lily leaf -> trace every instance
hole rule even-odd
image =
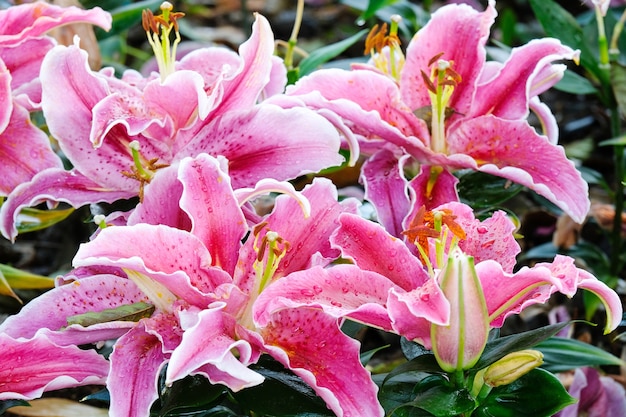
[[[543,369],[537,368],[510,384],[494,388],[471,416],[482,417],[547,417],[551,416],[568,405],[575,403],[576,399],[569,395],[557,377]]]
[[[458,174],[459,179],[458,190],[460,200],[477,210],[493,208],[513,197],[521,191],[524,187],[518,184],[514,183],[502,178],[479,172],[466,170],[462,171]]]
[[[11,297],[21,302],[20,298],[15,294],[14,289],[48,289],[54,287],[54,279],[24,271],[4,264],[0,264],[0,294]]]
[[[539,343],[553,336],[566,326],[571,322],[565,322],[546,326],[536,329],[499,338],[487,343],[482,355],[476,364],[473,369],[478,370],[490,365],[510,353],[521,350],[533,348]]]
[[[544,356],[542,368],[552,372],[561,372],[585,366],[593,366],[608,365],[625,366],[624,361],[604,350],[589,344],[573,339],[557,337],[552,337],[536,345],[535,348],[543,353]]]
[[[364,29],[353,35],[336,43],[319,48],[312,52],[300,62],[298,75],[301,77],[310,73],[318,67],[336,57],[360,40],[368,31]]]
[[[16,226],[19,234],[30,232],[38,230],[44,229],[64,220],[76,210],[72,208],[53,210],[43,210],[32,208],[25,208],[20,211],[17,219]]]
[[[261,357],[258,363],[249,367],[265,377],[263,384],[248,388],[232,394],[236,401],[256,415],[264,415],[314,417],[329,417],[335,415],[326,406],[323,400],[300,378],[288,370],[272,358],[266,355]]]
[[[156,308],[152,305],[144,302],[132,303],[134,304],[125,305],[110,309],[106,309],[99,312],[90,312],[67,317],[67,326],[75,324],[81,325],[85,327],[95,324],[116,321],[138,321],[143,318],[150,317]]]

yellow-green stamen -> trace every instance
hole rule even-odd
[[[160,5],[161,15],[155,15],[149,10],[144,10],[142,14],[142,24],[147,35],[148,41],[153,49],[161,77],[161,81],[165,80],[167,76],[173,73],[176,56],[176,49],[181,40],[180,34],[178,28],[177,19],[185,15],[180,12],[172,12],[174,6],[169,2],[165,1]],[[170,42],[170,35],[173,29],[175,36],[174,42]]]

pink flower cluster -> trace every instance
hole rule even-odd
[[[407,337],[434,351],[443,369],[468,370],[480,357],[490,329],[500,327],[508,317],[559,292],[571,297],[579,287],[596,293],[607,308],[607,333],[621,321],[622,305],[614,291],[566,257],[513,271],[520,248],[514,238],[515,224],[501,211],[482,221],[457,197],[454,170],[468,168],[504,177],[535,190],[580,222],[589,208],[586,184],[558,144],[555,118],[537,96],[561,78],[565,67],[553,61],[577,58],[578,53],[553,39],[538,40],[513,50],[505,63],[486,61],[485,45],[496,14],[493,1],[483,13],[464,5],[443,6],[409,44],[405,55],[390,44],[375,52],[371,63],[348,70],[320,69],[286,89],[286,70],[273,54],[274,40],[268,20],[257,14],[250,37],[237,53],[217,47],[198,49],[176,62],[172,56],[161,57],[160,72],[145,76],[130,70],[117,79],[110,67],[95,72],[87,66],[87,53],[76,46],[55,46],[42,33],[65,22],[86,21],[108,29],[111,17],[101,10],[82,11],[34,3],[0,11],[0,101],[0,156],[6,181],[0,191],[7,197],[0,211],[0,232],[10,240],[17,236],[16,221],[21,209],[41,203],[80,205],[140,197],[134,210],[105,217],[98,232],[77,251],[71,271],[58,279],[58,285],[0,324],[0,399],[35,399],[45,391],[88,384],[106,384],[111,396],[110,416],[147,416],[157,396],[157,380],[165,365],[166,385],[193,374],[236,391],[263,383],[263,376],[248,367],[268,353],[309,385],[339,416],[384,416],[373,380],[359,361],[359,343],[340,331],[346,318]],[[360,217],[356,198],[340,199],[332,182],[318,177],[299,192],[287,181],[343,163],[342,146],[367,159],[361,173],[368,201],[375,207],[379,223]],[[43,132],[29,123],[29,112],[39,108],[71,169],[64,169]],[[83,321],[89,313],[114,312],[143,305],[144,318]],[[149,35],[161,36],[175,26],[177,15],[165,7],[160,29],[147,15]],[[42,45],[38,60],[25,67],[14,65],[25,42]],[[269,213],[256,211],[255,198],[279,192]],[[108,359],[83,346],[113,340],[113,352]],[[526,121],[530,110],[539,116],[545,129],[541,134]],[[406,174],[418,165],[418,175]]]

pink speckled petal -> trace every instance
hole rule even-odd
[[[31,207],[44,202],[65,202],[75,207],[97,202],[111,202],[132,197],[137,193],[107,188],[74,171],[66,171],[60,168],[49,168],[35,175],[30,182],[20,184],[10,194],[0,209],[0,231],[7,238],[14,240],[18,232],[15,224],[21,209],[25,207]]]
[[[354,320],[389,331],[391,330],[391,322],[385,307],[389,290],[395,286],[388,278],[376,273],[362,270],[354,265],[338,265],[327,269],[317,267],[293,273],[275,282],[263,291],[257,299],[254,305],[254,317],[258,326],[263,327],[270,321],[272,315],[275,311],[287,308],[310,307],[320,308],[333,317],[349,317]]]
[[[342,214],[339,218],[341,226],[331,238],[333,246],[341,249],[342,256],[353,260],[360,268],[378,273],[388,278],[395,284],[407,292],[422,285],[430,279],[422,264],[409,250],[402,240],[392,236],[379,225],[373,222],[351,214]]]
[[[361,177],[365,190],[365,198],[375,207],[378,222],[393,236],[401,238],[403,229],[403,222],[410,208],[410,203],[407,189],[408,183],[403,172],[405,156],[399,158],[390,150],[382,149],[367,160],[362,167]]]
[[[571,161],[567,159],[562,147],[551,144],[545,137],[538,135],[534,129],[524,121],[504,120],[490,115],[463,121],[449,136],[450,153],[466,154],[474,158],[476,165],[471,168],[509,179],[528,187],[557,205],[578,223],[583,222],[589,209],[588,186]]]
[[[157,380],[162,366],[166,363],[167,357],[162,351],[162,345],[157,337],[145,331],[145,327],[140,324],[116,341],[113,352],[110,356],[111,371],[106,384],[110,394],[110,402],[109,417],[140,417],[148,415],[151,405],[158,397]]]
[[[462,79],[459,85],[455,87],[449,106],[461,114],[467,114],[486,57],[485,44],[489,35],[490,28],[496,16],[495,1],[490,0],[486,11],[482,13],[465,4],[455,4],[442,7],[433,13],[429,21],[412,39],[407,48],[405,64],[401,73],[400,86],[403,101],[413,110],[431,106],[431,101],[428,90],[424,85],[421,70],[430,76],[431,70],[428,66],[429,61],[438,54],[443,53],[440,59],[453,62],[452,69],[458,73]]]
[[[94,24],[106,30],[110,29],[112,19],[110,14],[97,7],[90,10],[84,10],[77,7],[61,7],[42,2],[31,3],[13,6],[0,11],[0,19],[3,23],[0,29],[0,45],[15,45],[27,38],[32,38],[41,36],[52,29],[69,23],[82,22]]]
[[[46,134],[31,123],[29,113],[19,105],[11,106],[9,102],[8,108],[12,113],[4,132],[0,128],[0,163],[3,180],[0,184],[0,196],[6,196],[20,184],[30,181],[35,174],[48,168],[62,168],[62,163],[51,147],[49,138]],[[2,105],[2,99],[0,99],[0,105]]]
[[[191,232],[205,245],[212,257],[212,265],[220,267],[230,275],[234,273],[241,241],[248,230],[246,222],[232,189],[229,178],[220,168],[219,161],[206,154],[202,154],[195,158],[188,158],[181,160],[178,177],[183,186],[183,191],[180,201],[180,208],[188,214],[192,224]]]
[[[219,268],[211,267],[211,256],[202,242],[188,232],[161,225],[138,224],[131,226],[120,226],[104,228],[93,241],[80,245],[73,262],[76,267],[93,265],[114,266],[139,272],[162,284],[174,294],[192,304],[205,305],[215,297],[207,297],[218,285],[231,281],[230,276]]]
[[[359,343],[341,332],[336,318],[327,315],[319,310],[301,308],[276,311],[269,325],[261,331],[268,353],[304,380],[326,403],[329,408],[338,415],[346,417],[382,417],[384,412],[377,399],[377,387],[359,361]]]
[[[0,348],[3,358],[0,362],[0,400],[19,399],[30,400],[41,396],[42,392],[93,384],[104,385],[109,371],[109,363],[104,357],[91,350],[84,350],[74,346],[58,346],[44,337],[37,337],[33,339],[15,339],[4,333],[0,333]]]
[[[221,302],[218,306],[194,312],[181,313],[181,321],[185,329],[181,344],[173,351],[167,370],[166,383],[171,383],[192,374],[203,374],[214,384],[221,383],[236,391],[262,383],[264,379],[259,373],[250,370],[247,366],[258,358],[250,344],[244,340],[236,340],[235,321],[231,316],[224,314],[223,310],[224,306]],[[213,366],[217,372],[211,372]],[[211,368],[203,367],[210,364]],[[238,352],[236,357],[234,351]]]

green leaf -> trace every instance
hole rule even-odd
[[[367,33],[366,28],[353,35],[336,43],[322,47],[312,52],[300,62],[299,69],[299,77],[309,74],[319,66],[336,57],[342,53],[357,42]]]
[[[395,378],[403,374],[415,372],[436,373],[445,373],[438,364],[434,354],[428,353],[416,357],[406,362],[399,365],[386,375],[383,381],[383,385],[393,378]]]
[[[126,4],[116,8],[110,11],[113,21],[111,30],[109,33],[110,35],[117,34],[141,23],[141,17],[144,9],[149,9],[153,11],[158,10],[163,1],[161,0],[145,0],[137,2]],[[99,33],[99,38],[103,38],[107,36],[105,32]]]
[[[221,406],[218,410],[223,414],[206,414],[208,410],[213,409],[218,406],[221,399],[228,391],[227,387],[220,384],[212,385],[206,377],[199,375],[188,376],[179,381],[175,381],[170,388],[165,386],[165,368],[161,373],[159,380],[160,388],[159,393],[159,398],[153,405],[151,411],[151,416],[165,417],[166,416],[183,416],[235,415],[234,413],[230,414],[224,414]]]
[[[626,145],[626,135],[623,135],[618,137],[607,140],[601,141],[598,146],[612,146],[617,145],[622,146]]]
[[[262,384],[242,390],[232,394],[237,402],[247,409],[259,415],[278,416],[285,417],[289,416],[326,417],[335,415],[327,407],[324,401],[300,378],[269,356],[263,355],[257,364],[249,366],[251,369],[264,376],[265,380]]]
[[[508,180],[485,173],[468,170],[464,170],[457,173],[459,179],[459,183],[457,188],[459,195],[461,201],[471,206],[476,210],[491,208],[500,204],[511,198],[521,191],[524,187]]]
[[[24,400],[3,400],[5,401],[0,401],[0,415],[7,411],[9,409],[13,407],[20,406],[29,406],[28,402]]]
[[[373,356],[378,352],[384,349],[388,349],[390,345],[385,345],[374,349],[372,349],[366,352],[361,353],[360,357],[360,361],[363,366],[367,365]]]
[[[555,89],[569,93],[574,94],[580,94],[584,95],[589,94],[597,94],[598,91],[589,80],[578,74],[570,70],[566,70],[563,77],[554,87]]]
[[[536,345],[535,349],[540,350],[544,355],[544,363],[541,367],[551,372],[562,372],[580,367],[589,366],[612,365],[621,366],[625,365],[624,361],[608,352],[595,346],[573,339],[557,337],[553,337]]]
[[[549,417],[565,407],[577,401],[569,395],[557,377],[545,370],[539,368],[531,371],[511,384],[494,388],[471,416],[480,417]]]
[[[453,386],[445,376],[441,375],[433,375],[423,379],[415,387],[413,400],[400,405],[395,409],[406,408],[418,408],[426,411],[432,415],[438,417],[453,417],[461,415],[474,409],[475,405],[474,399],[466,389],[459,389]]]
[[[69,326],[75,324],[81,325],[85,327],[95,324],[116,321],[138,321],[143,318],[150,317],[156,308],[152,305],[144,302],[132,303],[134,304],[124,305],[110,309],[106,309],[99,312],[90,312],[67,317],[67,325]]]
[[[43,210],[32,208],[26,208],[21,210],[17,218],[16,227],[19,234],[30,232],[47,228],[65,219],[76,210],[73,208],[54,210]]]
[[[588,44],[584,35],[583,30],[575,18],[566,10],[561,6],[552,0],[530,0],[530,4],[538,20],[548,36],[557,38],[570,47],[581,51],[580,62],[583,67],[593,74],[605,85],[608,83],[605,72],[600,69],[597,56],[592,47]]]
[[[3,295],[11,297],[21,302],[20,298],[15,294],[14,289],[49,289],[54,287],[55,281],[53,278],[43,276],[35,274],[11,267],[11,266],[0,264],[0,295]]]
[[[485,348],[481,357],[473,368],[474,370],[478,370],[490,365],[510,353],[521,350],[533,348],[539,343],[553,336],[570,323],[566,322],[546,326],[536,329],[499,338],[487,343]]]

